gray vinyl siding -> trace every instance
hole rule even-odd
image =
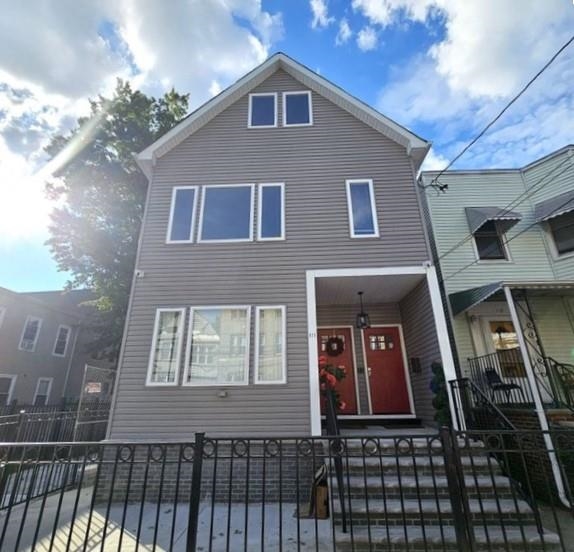
[[[369,415],[368,391],[366,382],[365,361],[361,330],[355,328],[357,305],[330,305],[328,306],[318,306],[317,311],[317,325],[325,327],[336,326],[352,326],[355,349],[355,358],[357,377],[357,383],[359,391],[359,406],[358,413],[362,415]],[[365,309],[369,314],[370,320],[372,325],[395,324],[401,324],[401,315],[398,303],[391,304],[366,304]]]
[[[317,94],[312,94],[314,126],[297,128],[247,129],[248,99],[246,95],[159,160],[154,169],[143,230],[138,268],[146,275],[135,281],[111,431],[111,438],[142,437],[188,437],[200,429],[212,435],[244,434],[257,435],[305,433],[310,432],[308,349],[305,270],[311,269],[421,265],[428,258],[410,162],[404,149]],[[155,308],[231,304],[263,305],[274,304],[287,306],[287,385],[229,387],[227,399],[217,398],[217,388],[145,387],[145,382]],[[271,242],[165,245],[172,186],[285,182],[286,241]],[[349,235],[345,180],[351,178],[373,178],[380,238],[352,240]],[[300,90],[305,87],[282,71],[276,72],[254,92]]]
[[[441,358],[433,312],[427,282],[423,281],[401,301],[400,306],[407,356],[407,360],[415,357],[420,359],[420,373],[415,373],[409,369],[416,414],[426,425],[434,424],[434,409],[432,405],[433,395],[429,387],[432,376],[431,364],[436,361],[440,362]]]

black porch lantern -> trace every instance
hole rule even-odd
[[[360,303],[360,312],[356,318],[356,327],[359,329],[366,329],[370,327],[370,322],[369,315],[364,312],[362,297],[363,293],[362,291],[358,292]]]

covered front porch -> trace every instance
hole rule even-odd
[[[344,368],[345,376],[334,385],[340,401],[338,417],[343,424],[352,425],[359,430],[377,424],[389,427],[399,425],[435,425],[435,410],[432,403],[433,394],[430,388],[433,363],[441,363],[447,376],[454,377],[454,365],[446,331],[446,324],[434,267],[414,267],[375,269],[348,269],[309,271],[307,275],[311,404],[313,434],[320,434],[325,407],[321,399],[318,366],[320,358],[329,365]]]

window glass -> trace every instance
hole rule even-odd
[[[367,182],[354,182],[349,184],[350,203],[351,209],[352,236],[375,236],[377,233],[374,210],[374,206],[372,202],[371,183]]]
[[[51,384],[51,379],[47,378],[39,378],[38,380],[34,402],[34,406],[45,406],[48,402]]]
[[[561,254],[568,253],[574,251],[574,211],[557,217],[553,219],[550,219],[549,223],[558,253]]]
[[[251,221],[252,199],[252,186],[224,186],[220,187],[204,187],[203,211],[202,217],[201,240],[249,240],[252,236]]]
[[[158,310],[156,317],[155,337],[150,366],[149,383],[176,383],[180,355],[183,326],[183,310]]]
[[[192,236],[193,226],[194,205],[196,192],[195,188],[176,188],[173,196],[171,210],[171,221],[169,233],[169,241],[190,241]]]
[[[20,344],[20,349],[28,351],[34,351],[40,328],[41,322],[39,318],[32,317],[28,317],[26,321]]]
[[[496,225],[495,221],[488,221],[482,225],[480,229],[475,232],[474,236],[479,258],[485,260],[505,259],[506,258],[504,249],[501,238]]]
[[[55,343],[53,353],[55,355],[61,356],[65,356],[66,351],[69,338],[70,328],[64,326],[60,326],[58,332]]]
[[[8,376],[0,376],[0,405],[8,405],[11,397],[10,397],[13,378]]]
[[[309,94],[305,92],[303,93],[293,93],[285,94],[284,99],[285,119],[284,121],[286,125],[308,124],[311,122]]]
[[[0,306],[0,328],[2,325],[5,317],[6,311],[6,307]]]
[[[240,307],[236,308],[201,308],[192,310],[192,319],[190,323],[190,345],[189,364],[186,374],[185,382],[194,385],[218,385],[247,383],[248,375],[249,333],[249,313],[248,308]]]
[[[285,367],[284,334],[283,330],[284,326],[284,313],[283,308],[279,307],[257,308],[258,323],[257,326],[258,329],[256,337],[257,341],[256,345],[257,349],[257,372],[256,381],[259,383],[280,383],[285,381]]]
[[[519,350],[519,345],[516,332],[512,322],[509,320],[489,321],[489,328],[490,334],[496,355],[497,361],[502,377],[507,378],[522,377],[526,377],[525,369],[521,354]]]
[[[275,102],[276,98],[274,93],[269,95],[254,95],[250,96],[250,126],[276,126],[276,111]]]
[[[259,213],[260,221],[260,238],[264,239],[277,238],[281,238],[283,233],[282,228],[283,224],[282,187],[278,185],[264,185],[260,187],[260,206],[261,212]]]

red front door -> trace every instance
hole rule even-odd
[[[351,332],[350,328],[323,328],[318,330],[318,349],[319,355],[326,356],[328,363],[337,366],[345,367],[346,377],[337,383],[335,388],[339,395],[341,401],[345,402],[345,408],[339,411],[340,414],[357,414],[357,405],[355,387],[354,361]],[[340,354],[333,356],[329,355],[326,349],[327,342],[330,337],[338,337],[342,340],[344,345],[343,350]],[[321,403],[321,413],[324,414],[324,401],[322,398]]]
[[[372,408],[372,414],[411,414],[399,328],[395,326],[388,327],[370,328],[363,331],[364,347],[366,353],[367,373],[369,384]]]

